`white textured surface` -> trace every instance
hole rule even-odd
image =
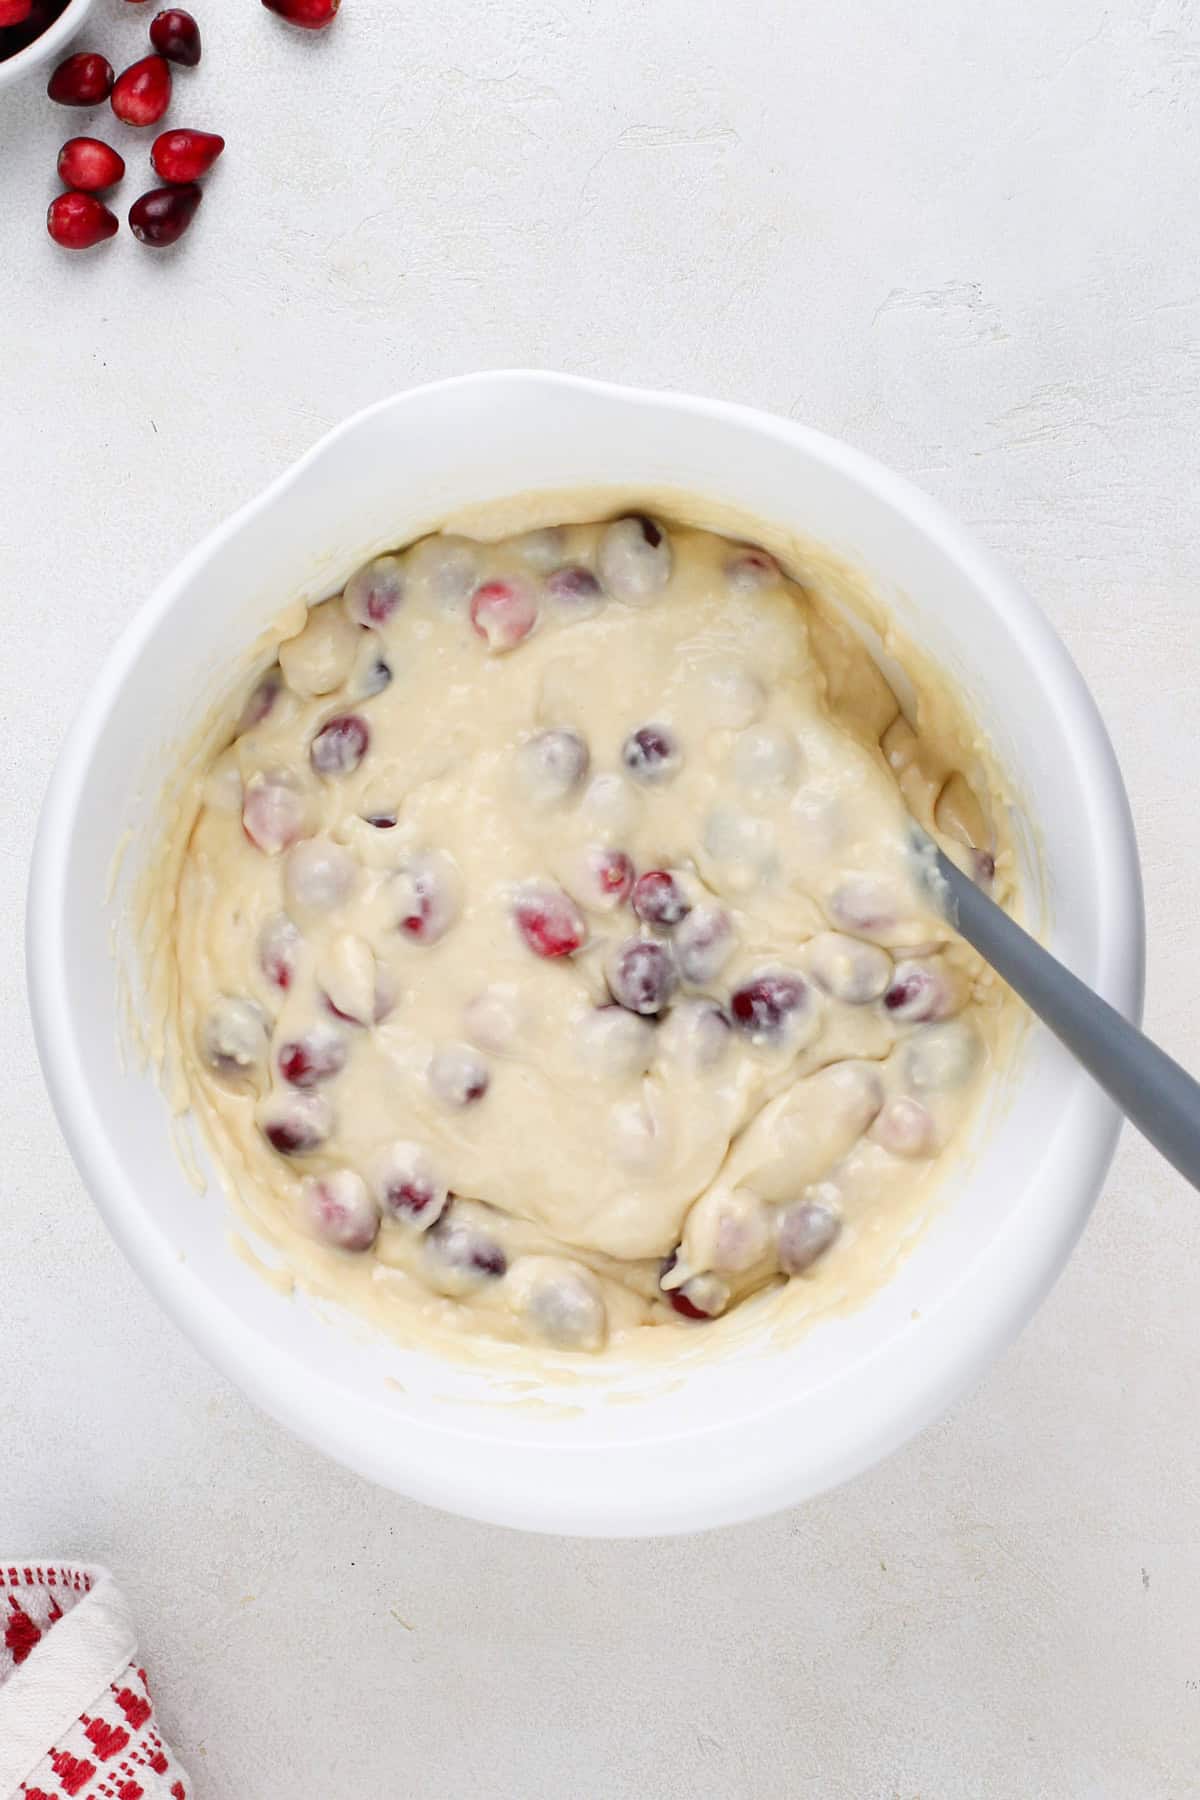
[[[443,0],[348,0],[327,39],[293,37],[250,0],[198,0],[207,61],[178,82],[172,120],[223,130],[231,146],[186,245],[156,262],[129,238],[72,261],[40,231],[58,142],[88,123],[22,88],[0,110],[0,600],[4,620],[0,1005],[7,1026],[0,1223],[0,1549],[107,1560],[133,1596],[165,1721],[205,1800],[402,1792],[414,1800],[727,1795],[746,1800],[908,1800],[974,1793],[1009,1800],[1168,1800],[1200,1791],[1200,1461],[1200,1208],[1132,1135],[1070,1270],[1032,1327],[971,1400],[881,1470],[799,1513],[693,1541],[611,1545],[532,1540],[455,1522],[365,1487],[286,1438],[211,1374],[136,1286],[82,1193],[45,1102],[25,1014],[21,949],[23,881],[39,795],[67,720],[123,622],[177,555],[348,410],[411,382],[474,367],[540,364],[755,402],[848,437],[916,478],[964,516],[1042,600],[1100,698],[1127,775],[1145,861],[1150,935],[1147,1023],[1171,1050],[1198,1065],[1197,868],[1200,335],[1200,18],[1193,0],[999,9],[877,0],[842,9],[708,0]],[[138,55],[147,10],[99,0],[89,35],[119,66]]]

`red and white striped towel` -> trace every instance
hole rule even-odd
[[[192,1800],[192,1784],[158,1734],[144,1669],[138,1666],[136,1637],[129,1608],[108,1571],[95,1565],[0,1561],[0,1800]]]

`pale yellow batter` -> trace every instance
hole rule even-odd
[[[987,1063],[999,993],[930,906],[910,844],[913,813],[986,882],[995,878],[988,810],[953,763],[953,740],[919,738],[856,638],[785,578],[767,553],[708,533],[636,517],[542,530],[494,544],[438,535],[366,566],[339,597],[314,608],[246,698],[235,739],[207,772],[174,908],[177,1026],[187,1085],[219,1159],[256,1211],[321,1246],[321,1286],[360,1303],[370,1286],[396,1330],[415,1336],[422,1320],[589,1352],[634,1327],[671,1324],[690,1332],[769,1284],[831,1280],[859,1237],[896,1231],[968,1114]]]

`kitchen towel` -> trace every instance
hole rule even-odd
[[[0,1561],[0,1800],[192,1800],[192,1785],[158,1733],[144,1669],[138,1666],[136,1635],[127,1603],[106,1568],[81,1563]]]

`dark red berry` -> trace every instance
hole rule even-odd
[[[634,886],[634,864],[626,852],[602,847],[595,854],[592,866],[596,882],[601,894],[608,900],[621,904],[628,898]]]
[[[714,1310],[709,1310],[698,1304],[689,1294],[688,1289],[694,1285],[689,1281],[677,1287],[667,1288],[662,1285],[677,1264],[678,1252],[672,1251],[662,1264],[660,1271],[660,1291],[677,1313],[686,1318],[699,1321],[709,1321],[720,1310],[719,1302]],[[700,1287],[695,1290],[701,1294],[704,1290]]]
[[[129,214],[129,225],[135,236],[145,245],[156,248],[172,246],[186,232],[201,202],[203,192],[196,183],[178,187],[165,187],[149,191],[134,202]]]
[[[88,249],[113,236],[118,229],[118,222],[114,214],[92,194],[71,192],[59,195],[48,208],[47,227],[50,237],[61,247],[72,250]]]
[[[644,922],[667,929],[673,928],[690,912],[691,907],[678,883],[668,871],[655,870],[643,874],[634,885],[632,899],[634,911]]]
[[[291,1041],[281,1046],[278,1056],[278,1065],[282,1076],[291,1085],[303,1089],[312,1088],[338,1074],[346,1062],[346,1046],[342,1036],[331,1029],[324,1031],[318,1029],[305,1038]]]
[[[291,24],[307,30],[322,30],[331,24],[339,9],[341,0],[261,0],[264,6]]]
[[[774,973],[757,976],[735,991],[731,999],[730,1009],[734,1023],[743,1033],[757,1040],[768,1040],[781,1035],[790,1016],[806,1005],[809,998],[808,984],[798,974]]]
[[[538,887],[518,896],[514,911],[516,922],[527,946],[542,958],[553,959],[569,955],[580,948],[586,937],[586,927],[578,908],[562,890],[550,887]]]
[[[0,0],[0,29],[11,28],[25,23],[30,17],[33,11],[33,0]]]
[[[665,726],[649,725],[634,731],[626,740],[622,749],[622,760],[627,770],[639,780],[652,783],[666,780],[676,773],[682,759],[679,746],[674,736]]]
[[[57,167],[60,178],[66,187],[85,193],[98,193],[120,182],[125,173],[125,161],[115,150],[100,140],[89,137],[75,137],[65,143],[59,153]]]
[[[356,715],[349,714],[337,717],[329,721],[313,739],[310,748],[310,761],[315,772],[328,777],[344,777],[358,768],[369,746],[370,734],[365,721]]]
[[[383,830],[393,829],[397,822],[397,815],[393,813],[378,813],[365,816],[365,821],[376,829]]]
[[[197,23],[191,14],[181,9],[168,9],[156,15],[149,29],[150,39],[155,49],[170,62],[193,68],[200,62],[202,52],[201,37]]]
[[[323,1096],[313,1093],[294,1093],[277,1099],[272,1103],[270,1115],[260,1122],[263,1135],[275,1150],[284,1155],[302,1155],[317,1149],[328,1137],[333,1127],[333,1116],[328,1102]]]
[[[105,58],[97,53],[76,53],[60,63],[51,76],[47,88],[49,97],[60,104],[83,107],[99,105],[111,94],[114,83],[114,71]]]
[[[624,1008],[644,1016],[657,1015],[664,1010],[678,985],[678,976],[668,948],[658,942],[635,938],[627,940],[617,948],[606,964],[606,974],[613,999]]]
[[[600,583],[591,571],[581,566],[571,566],[556,571],[548,577],[547,588],[556,599],[570,603],[593,599],[600,594]]]
[[[122,72],[113,85],[110,102],[114,114],[125,123],[135,127],[147,127],[157,122],[166,112],[171,99],[172,79],[169,63],[162,56],[152,55],[141,59]]]
[[[151,151],[152,166],[163,181],[174,184],[183,184],[197,181],[209,171],[225,147],[225,140],[220,135],[189,129],[179,129],[163,133],[156,140]]]

